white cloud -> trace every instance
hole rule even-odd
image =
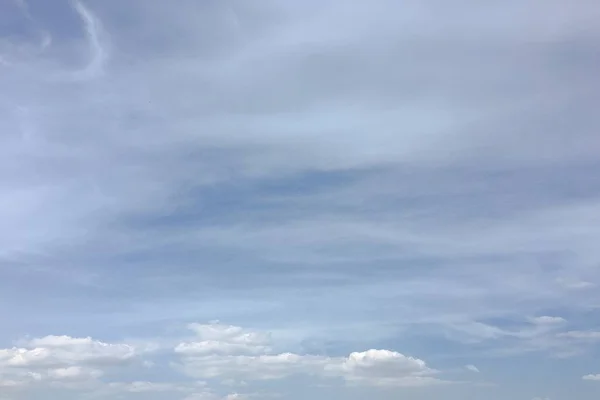
[[[236,393],[232,393],[224,396],[220,396],[214,393],[209,391],[201,392],[191,394],[186,396],[184,400],[240,400],[250,398],[250,396],[248,396]]]
[[[263,398],[274,397],[271,395],[263,393],[259,394],[244,394],[235,392],[224,395],[220,395],[211,390],[207,388],[199,389],[188,395],[183,400],[242,400],[254,398]]]
[[[510,328],[497,326],[479,322],[454,321],[451,317],[445,321],[439,321],[443,324],[448,338],[468,344],[475,343],[488,343],[489,348],[483,353],[489,356],[512,356],[529,352],[540,352],[554,358],[570,358],[584,353],[586,348],[600,338],[596,331],[562,331],[567,323],[564,318],[553,316],[528,317],[528,324],[521,321],[511,324]]]
[[[133,360],[138,354],[133,346],[126,344],[117,344],[107,343],[89,338],[78,338],[67,336],[48,336],[22,341],[22,347],[17,347],[0,349],[0,373],[10,377],[14,381],[23,383],[48,382],[77,382],[94,381],[103,375],[105,369],[126,364]]]
[[[231,393],[233,394],[228,394],[225,398],[226,400],[230,400],[243,399],[245,396],[241,394],[235,393]]]
[[[40,366],[69,365],[79,363],[90,365],[116,365],[126,363],[136,356],[136,350],[133,346],[126,344],[111,344],[95,340],[89,337],[85,338],[75,338],[67,336],[47,336],[42,338],[34,339],[24,343],[26,347],[7,349],[0,350],[0,359],[6,358],[6,365],[36,367]]]
[[[534,324],[543,325],[551,325],[562,324],[566,322],[565,318],[553,316],[541,316],[537,317],[531,318],[531,322]]]
[[[325,372],[331,372],[342,377],[350,383],[383,386],[422,386],[442,383],[442,381],[431,376],[437,372],[427,367],[424,361],[416,358],[406,356],[397,352],[386,350],[373,350],[354,352],[344,359],[330,359],[325,368]]]
[[[118,391],[134,393],[155,392],[183,392],[192,390],[189,385],[172,383],[161,383],[145,381],[135,381],[133,382],[113,382],[108,384],[108,388]]]
[[[600,374],[589,374],[582,377],[583,380],[594,381],[600,381]]]
[[[474,365],[468,364],[470,365],[466,365],[465,368],[470,371],[478,373],[480,372],[478,368]]]
[[[47,375],[49,379],[64,380],[86,380],[100,378],[103,374],[101,370],[85,368],[80,366],[70,366],[63,368],[58,368],[49,370]]]
[[[197,355],[224,354],[248,354],[263,353],[271,351],[268,345],[270,340],[269,335],[245,330],[239,327],[224,325],[217,322],[211,324],[191,324],[188,328],[196,333],[198,340],[186,343],[181,343],[175,348],[175,352],[188,355],[197,354]]]
[[[261,380],[283,379],[299,374],[320,379],[339,378],[351,385],[357,385],[398,387],[434,385],[444,382],[434,377],[437,372],[428,367],[424,361],[394,351],[373,349],[361,352],[354,352],[345,357],[333,357],[273,351],[275,342],[268,333],[216,323],[189,325],[199,342],[184,342],[175,347],[175,353],[180,359],[180,369],[194,378],[229,380],[235,385],[244,379]],[[128,344],[103,342],[87,337],[82,338],[51,335],[43,337],[20,341],[21,347],[0,350],[0,376],[7,377],[2,379],[1,386],[15,388],[43,384],[66,390],[92,390],[100,394],[137,393],[162,393],[175,392],[187,394],[190,399],[215,399],[229,400],[254,397],[250,395],[235,393],[221,396],[212,391],[202,382],[161,382],[141,381],[104,383],[99,379],[114,367],[123,365],[141,354],[134,346]],[[211,346],[198,346],[207,342]]]
[[[191,376],[199,378],[247,379],[266,380],[279,379],[298,374],[310,374],[325,368],[329,361],[328,357],[299,355],[291,353],[280,353],[278,354],[263,354],[254,356],[238,355],[203,355],[199,356],[185,355],[182,360],[183,371]]]
[[[0,39],[0,128],[0,304],[6,304],[6,335],[24,330],[23,315],[38,325],[85,327],[95,336],[126,326],[129,332],[161,325],[165,320],[210,319],[224,312],[240,322],[262,318],[281,326],[301,325],[301,333],[290,328],[290,337],[319,336],[323,343],[335,340],[334,351],[300,351],[246,329],[199,325],[192,341],[177,340],[176,357],[189,375],[278,378],[299,374],[336,376],[351,383],[388,384],[425,382],[435,374],[406,356],[386,350],[350,351],[370,348],[402,331],[420,340],[428,361],[428,339],[479,343],[469,351],[513,354],[531,350],[565,354],[596,341],[596,333],[572,333],[557,337],[555,319],[515,327],[513,322],[561,308],[578,329],[588,328],[577,318],[600,300],[599,291],[587,290],[599,282],[599,227],[598,165],[596,57],[597,9],[592,2],[550,1],[542,13],[522,12],[522,1],[450,5],[443,1],[309,2],[184,1],[176,7],[161,0],[74,2],[76,15],[58,5],[42,19],[58,29],[50,47],[41,52],[38,34],[27,44],[22,26]],[[84,379],[137,358],[120,344],[90,344],[87,338],[49,337],[0,351],[0,365],[11,373],[2,382]],[[45,13],[40,1],[21,8],[28,18]],[[403,371],[393,383],[387,378],[396,370]],[[72,26],[72,17],[81,16],[82,26]],[[299,191],[272,190],[279,185]]]
[[[101,22],[91,11],[78,0],[74,0],[73,3],[75,9],[81,18],[85,28],[89,43],[90,55],[90,60],[86,66],[75,74],[76,79],[83,79],[96,78],[103,74],[103,69],[108,60],[109,55],[107,48],[107,36],[102,27]]]
[[[239,327],[215,324],[189,326],[199,335],[200,342],[187,342],[176,346],[175,351],[181,358],[180,368],[188,375],[203,379],[220,378],[224,380],[241,380],[245,379],[264,380],[282,379],[291,376],[300,374],[324,377],[339,377],[352,384],[358,384],[382,386],[420,386],[441,383],[442,381],[433,377],[436,372],[428,367],[423,360],[406,356],[395,351],[373,349],[362,352],[353,352],[347,357],[332,357],[316,355],[297,354],[288,352],[274,352],[268,344],[269,335],[259,332],[245,330]],[[243,343],[243,346],[235,346],[231,343]],[[210,343],[200,339],[211,338]]]

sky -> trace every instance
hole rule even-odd
[[[444,400],[593,400],[600,395],[600,133],[600,79],[600,11],[595,0],[454,0],[293,1],[261,0],[1,0],[0,9],[0,400],[140,399],[159,400],[363,399]]]

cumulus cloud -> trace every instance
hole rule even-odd
[[[119,365],[127,362],[136,356],[135,348],[126,344],[111,344],[95,340],[89,337],[85,338],[75,338],[68,336],[47,336],[25,342],[25,348],[2,349],[2,353],[7,359],[7,365],[20,366],[48,366],[81,363],[91,365]]]
[[[253,382],[283,380],[294,377],[303,377],[307,379],[341,381],[351,386],[384,387],[410,387],[429,386],[448,383],[435,376],[440,373],[431,368],[421,359],[404,355],[396,351],[372,349],[352,352],[347,356],[333,356],[280,351],[284,342],[276,341],[270,333],[216,322],[205,324],[192,323],[187,328],[196,336],[194,340],[179,343],[172,351],[172,357],[163,358],[157,368],[164,368],[169,365],[191,378],[185,380],[160,382],[147,380],[113,381],[117,371],[132,371],[117,368],[127,365],[142,355],[143,351],[129,344],[103,342],[87,337],[82,338],[54,335],[20,341],[22,347],[0,349],[0,386],[8,388],[32,389],[38,387],[49,387],[81,392],[89,391],[108,396],[131,393],[180,393],[194,399],[221,399],[252,398],[254,394],[225,393],[217,388],[230,386],[241,387]],[[220,382],[215,388],[206,382],[213,384]],[[140,361],[138,371],[144,367]]]
[[[265,345],[265,340],[270,336],[260,332],[245,330],[239,327],[216,324],[194,324],[189,327],[198,334],[200,341],[181,343],[174,350],[181,358],[180,368],[187,374],[196,378],[207,378],[268,380],[281,379],[296,375],[305,375],[321,377],[340,377],[349,383],[382,386],[416,386],[436,384],[443,381],[431,376],[437,372],[429,368],[423,360],[406,356],[395,351],[373,349],[361,352],[354,352],[345,357],[334,357],[319,355],[298,354],[289,352],[276,352]],[[202,341],[208,337],[212,338],[210,342]],[[243,346],[235,345],[243,342]]]
[[[225,355],[229,354],[260,353],[264,353],[270,351],[268,344],[270,340],[269,335],[245,330],[240,327],[230,326],[217,323],[211,324],[192,324],[188,327],[196,333],[198,340],[193,342],[185,343],[180,343],[175,349],[176,353],[187,354],[211,354],[220,353]]]
[[[139,355],[132,345],[107,343],[89,338],[78,338],[67,336],[48,336],[24,341],[22,347],[16,347],[0,349],[0,375],[12,376],[11,381],[23,384],[41,382],[83,382],[95,380],[103,375],[105,369],[125,365]]]
[[[337,373],[350,383],[383,386],[420,386],[440,384],[445,382],[431,376],[436,372],[428,367],[423,360],[406,356],[397,352],[386,350],[368,350],[363,352],[353,352],[346,358],[342,360],[337,359],[333,360],[325,367],[326,371]]]

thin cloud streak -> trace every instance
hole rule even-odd
[[[90,59],[87,65],[75,75],[76,79],[91,79],[96,78],[104,74],[104,66],[108,63],[109,54],[107,48],[106,35],[103,31],[100,20],[95,17],[79,0],[73,0],[72,4],[74,8],[80,16],[84,25],[87,37],[89,41],[90,55]]]

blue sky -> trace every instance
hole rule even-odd
[[[374,1],[114,0],[5,0],[0,8],[0,399],[177,399],[186,400],[281,399],[351,399],[528,400],[597,399],[600,392],[600,246],[600,127],[599,26],[600,10],[593,0],[505,1],[378,0]]]

